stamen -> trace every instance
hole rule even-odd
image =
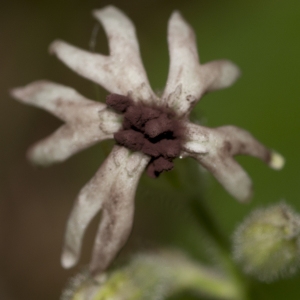
[[[111,94],[106,97],[106,104],[117,112],[120,113],[122,113],[126,111],[128,107],[132,105],[133,103],[133,101],[129,98],[125,96],[117,94]]]
[[[131,150],[135,151],[139,151],[142,149],[144,142],[144,138],[143,134],[137,131],[131,130],[122,130],[114,134],[114,139],[115,137],[116,142],[122,145]]]
[[[142,106],[130,106],[127,110],[125,114],[124,113],[124,118],[128,120],[136,129],[141,130],[142,130],[143,126],[145,122],[142,117]]]
[[[170,161],[162,157],[159,157],[153,161],[153,164],[155,168],[156,172],[158,172],[160,173],[166,170],[167,171],[172,169],[174,165],[173,162]]]
[[[174,118],[173,114],[168,111],[161,108],[151,107],[140,104],[136,104],[129,98],[121,95],[113,94],[106,97],[106,104],[119,113],[124,113],[123,125],[123,129],[113,135],[117,143],[133,151],[140,151],[143,153],[152,157],[147,169],[147,174],[151,177],[156,178],[164,171],[170,171],[173,167],[173,159],[179,156],[181,151],[182,129],[180,122]]]
[[[162,157],[158,157],[160,158],[155,159],[149,163],[149,164],[146,171],[147,175],[153,178],[157,178],[163,171],[167,171],[171,170],[174,166],[173,162],[170,161]]]
[[[173,122],[168,117],[165,113],[162,113],[157,119],[153,119],[148,121],[145,126],[145,132],[149,137],[154,138],[162,133],[170,131],[173,131]]]
[[[163,157],[164,156],[166,158],[173,159],[177,157],[179,157],[181,149],[180,141],[177,139],[170,140],[166,139],[162,139],[158,144],[159,151]]]
[[[156,144],[151,142],[147,139],[145,139],[144,144],[142,150],[143,153],[152,157],[158,157],[162,154],[161,153],[158,148]]]

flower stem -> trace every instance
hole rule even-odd
[[[235,299],[240,299],[236,289],[232,282],[217,271],[213,269],[205,267],[196,262],[192,261],[179,252],[172,250],[160,250],[156,252],[139,254],[134,255],[130,261],[124,266],[115,270],[111,270],[106,276],[97,278],[91,278],[87,277],[76,286],[71,297],[62,297],[63,300],[101,300],[114,299],[147,300],[164,299],[177,293],[186,290],[191,290],[202,296],[204,295],[216,299],[230,300]]]
[[[229,278],[236,288],[238,297],[235,299],[244,300],[248,300],[248,288],[246,280],[237,268],[231,257],[230,250],[230,245],[228,241],[223,234],[214,219],[203,199],[195,196],[191,196],[189,203],[190,208],[193,215],[208,239],[210,244],[215,250],[215,254],[219,262]]]

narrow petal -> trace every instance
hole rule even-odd
[[[246,202],[251,198],[252,194],[252,183],[250,178],[247,174],[237,162],[231,157],[227,157],[223,159],[219,155],[218,157],[208,156],[198,156],[197,158],[200,163],[209,171],[210,171],[219,182],[231,195],[237,199],[242,202]]]
[[[201,73],[201,81],[204,82],[205,88],[205,92],[209,92],[229,87],[240,77],[241,73],[239,68],[235,64],[230,61],[226,60],[217,60],[201,65],[200,69]]]
[[[134,214],[134,199],[135,193],[140,176],[151,158],[138,152],[135,152],[128,157],[127,161],[121,161],[122,164],[119,171],[112,184],[108,195],[109,200],[103,205],[103,209],[101,217],[101,221],[96,238],[90,267],[90,271],[94,274],[104,271],[109,265],[126,242],[131,231]]]
[[[108,6],[104,8],[92,11],[94,16],[103,26],[108,38],[110,54],[111,59],[115,62],[114,66],[115,70],[114,70],[115,85],[121,85],[122,93],[120,93],[127,96],[128,92],[135,101],[140,99],[146,102],[156,99],[156,97],[151,88],[148,79],[141,57],[138,41],[136,36],[136,32],[134,24],[131,21],[124,13],[114,6]]]
[[[223,185],[226,190],[240,201],[247,201],[251,195],[251,180],[245,172],[233,158],[236,155],[248,155],[256,157],[267,163],[271,167],[275,169],[279,169],[283,167],[284,161],[280,155],[272,151],[259,142],[248,132],[234,126],[227,126],[211,129],[193,124],[187,123],[185,126],[186,141],[183,145],[183,151],[182,156],[190,156],[196,159],[215,176],[218,181]]]
[[[206,154],[210,150],[209,147],[210,142],[211,138],[211,131],[212,129],[202,126],[197,125],[192,123],[187,122],[184,124],[184,128],[185,140],[182,146],[183,150],[188,153],[197,155],[200,154]]]
[[[279,170],[283,168],[285,163],[285,158],[276,152],[267,148],[253,137],[249,132],[240,128],[233,126],[223,126],[216,129],[224,135],[225,143],[228,150],[232,155],[248,155],[259,158],[271,167],[272,169]]]
[[[55,163],[59,163],[64,161],[74,154],[91,146],[105,139],[112,139],[114,134],[101,131],[99,123],[90,123],[78,126],[66,124],[62,126],[52,134],[46,138],[38,142],[31,147],[28,152],[28,158],[34,163],[43,166],[47,166]]]
[[[170,62],[169,72],[166,87],[163,95],[163,99],[166,99],[168,106],[173,108],[178,114],[184,114],[189,108],[191,104],[190,102],[195,102],[200,96],[203,91],[203,87],[200,81],[200,74],[199,61],[196,42],[195,35],[192,29],[185,21],[182,17],[179,12],[174,12],[169,20],[168,31],[168,38]]]
[[[56,41],[51,44],[50,48],[50,52],[57,55],[57,57],[73,70],[82,76],[99,84],[111,93],[115,93],[127,96],[130,95],[135,101],[142,100],[146,102],[156,98],[151,89],[147,76],[142,63],[134,26],[127,16],[113,6],[109,6],[103,9],[94,11],[94,15],[103,25],[109,41],[110,55],[106,56],[85,51],[70,45],[62,41]]]
[[[127,203],[129,212],[127,217],[125,209],[124,211],[125,215],[120,217],[120,222],[130,216],[131,205],[133,206],[134,193],[140,176],[148,161],[147,157],[139,153],[133,153],[131,156],[128,149],[121,147],[115,146],[111,153],[103,163],[95,175],[83,188],[80,192],[76,200],[75,204],[68,221],[67,226],[64,246],[62,256],[62,264],[65,268],[69,268],[75,265],[79,259],[82,243],[83,236],[88,225],[101,208],[103,208],[101,220],[101,224],[107,222],[110,213],[116,216],[114,211],[108,210],[113,204],[109,204],[116,199],[113,195],[117,195],[129,190],[129,192],[121,196],[124,198],[120,204]],[[104,240],[104,246],[100,249],[95,246],[95,250],[96,254],[103,258],[105,265],[109,262],[120,248],[113,250],[116,252],[107,252],[107,249],[111,247],[111,243],[107,242],[108,237],[103,236]],[[117,211],[118,211],[118,205],[115,203]],[[96,264],[102,264],[98,260]],[[117,243],[117,241],[112,240],[113,243]],[[103,253],[108,256],[103,257]],[[118,238],[122,239],[123,235]],[[116,220],[117,225],[119,220]],[[100,239],[97,236],[97,241]],[[122,181],[126,179],[126,182]]]
[[[211,62],[200,66],[197,50],[195,35],[191,27],[189,26],[178,12],[174,12],[169,20],[168,33],[168,38],[170,61],[169,73],[166,87],[163,96],[163,98],[167,105],[177,112],[178,115],[187,115],[205,92],[211,91],[230,86],[239,76],[239,68],[229,61],[224,60]]]
[[[270,163],[271,154],[271,150],[267,148],[253,137],[249,132],[240,128],[233,126],[224,126],[216,128],[216,129],[223,140],[223,149],[227,151],[229,155],[233,156],[234,155],[248,155],[259,158],[263,161],[268,164]]]
[[[108,195],[113,181],[119,171],[119,167],[114,160],[114,155],[116,155],[116,147],[101,165],[101,166],[94,176],[81,190],[75,201],[75,203],[67,224],[65,239],[61,262],[65,268],[69,268],[75,265],[79,259],[82,243],[83,236],[88,225],[101,208],[103,203]]]
[[[98,9],[93,11],[93,16],[102,24],[109,39],[109,43],[110,55],[115,56],[121,58],[123,54],[127,57],[132,55],[137,54],[138,64],[144,69],[140,59],[139,46],[136,35],[136,31],[134,25],[128,17],[121,11],[117,8],[113,6],[108,6],[102,9]]]
[[[31,83],[24,87],[16,88],[11,91],[11,95],[18,100],[26,104],[41,108],[53,114],[57,117],[66,122],[71,121],[75,118],[78,120],[83,121],[90,122],[97,119],[98,112],[106,108],[104,104],[90,100],[81,95],[74,89],[55,83],[44,80]]]
[[[72,155],[100,141],[113,138],[113,134],[121,128],[121,121],[119,115],[107,109],[104,104],[90,100],[81,95],[73,89],[62,85],[46,81],[36,81],[24,87],[16,88],[11,91],[12,96],[24,103],[45,109],[67,123],[59,128],[56,132],[36,144],[29,150],[28,155],[29,159],[33,162],[40,165],[47,165],[64,161]]]

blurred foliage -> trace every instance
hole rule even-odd
[[[122,266],[95,277],[90,277],[87,271],[80,273],[70,280],[69,286],[64,290],[61,300],[106,300],[110,299],[119,300],[123,300],[127,299],[134,300],[153,300],[170,298],[168,296],[177,294],[183,291],[191,291],[199,297],[209,297],[215,299],[241,300],[243,298],[238,287],[232,281],[228,279],[218,270],[209,268],[191,260],[180,252],[169,249],[160,249],[151,253],[141,253],[134,255]]]
[[[195,194],[194,189],[202,188],[201,198],[220,228],[222,235],[229,239],[235,227],[252,208],[271,203],[284,199],[299,211],[300,207],[299,166],[300,162],[298,132],[300,125],[299,111],[300,45],[299,35],[300,23],[300,0],[255,0],[251,1],[193,0],[188,1],[170,0],[130,0],[126,1],[78,0],[3,0],[0,5],[0,91],[1,97],[0,108],[1,162],[0,185],[0,298],[5,300],[58,299],[65,282],[77,270],[65,271],[58,265],[65,223],[71,208],[74,197],[85,182],[91,177],[111,147],[112,142],[105,142],[77,155],[64,164],[41,170],[32,167],[26,162],[25,153],[30,144],[52,132],[60,123],[47,113],[15,103],[8,95],[9,88],[45,78],[73,87],[90,98],[95,98],[95,89],[91,83],[73,73],[54,58],[47,54],[47,47],[53,39],[60,38],[83,48],[87,48],[95,22],[90,13],[92,9],[114,4],[126,12],[136,25],[143,59],[154,90],[161,91],[165,85],[168,69],[168,58],[166,36],[167,20],[174,9],[180,10],[197,34],[201,62],[221,58],[229,58],[241,67],[243,75],[236,85],[226,90],[206,95],[194,110],[193,118],[207,126],[216,126],[231,124],[247,129],[263,142],[286,156],[287,164],[283,171],[277,172],[269,169],[259,161],[248,157],[238,159],[253,178],[255,194],[251,205],[242,205],[230,197],[211,176],[204,173],[200,186],[196,183],[190,184],[188,194]],[[205,241],[205,235],[187,209],[187,198],[176,189],[183,181],[194,182],[194,168],[198,168],[196,162],[185,160],[177,162],[175,171],[162,175],[157,182],[144,177],[139,187],[136,200],[137,207],[133,235],[120,256],[124,256],[138,249],[154,248],[158,245],[167,245],[181,248],[197,259],[218,263]],[[298,299],[300,275],[268,285],[252,280],[252,299]],[[82,263],[88,262],[95,229],[96,221],[87,235]],[[96,50],[107,54],[107,43],[104,33],[100,28]],[[107,92],[101,89],[99,96],[103,100]],[[173,299],[189,299],[185,294]]]

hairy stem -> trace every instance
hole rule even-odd
[[[106,278],[101,277],[92,279],[88,277],[77,286],[72,297],[62,297],[62,300],[105,300],[109,299],[124,300],[141,300],[139,299],[147,300],[166,299],[166,298],[184,290],[191,290],[195,293],[201,296],[207,296],[214,299],[227,300],[237,299],[241,300],[233,283],[215,270],[203,266],[196,262],[192,261],[179,252],[171,250],[161,250],[154,253],[147,253],[134,255],[130,261],[124,266],[108,273]]]

